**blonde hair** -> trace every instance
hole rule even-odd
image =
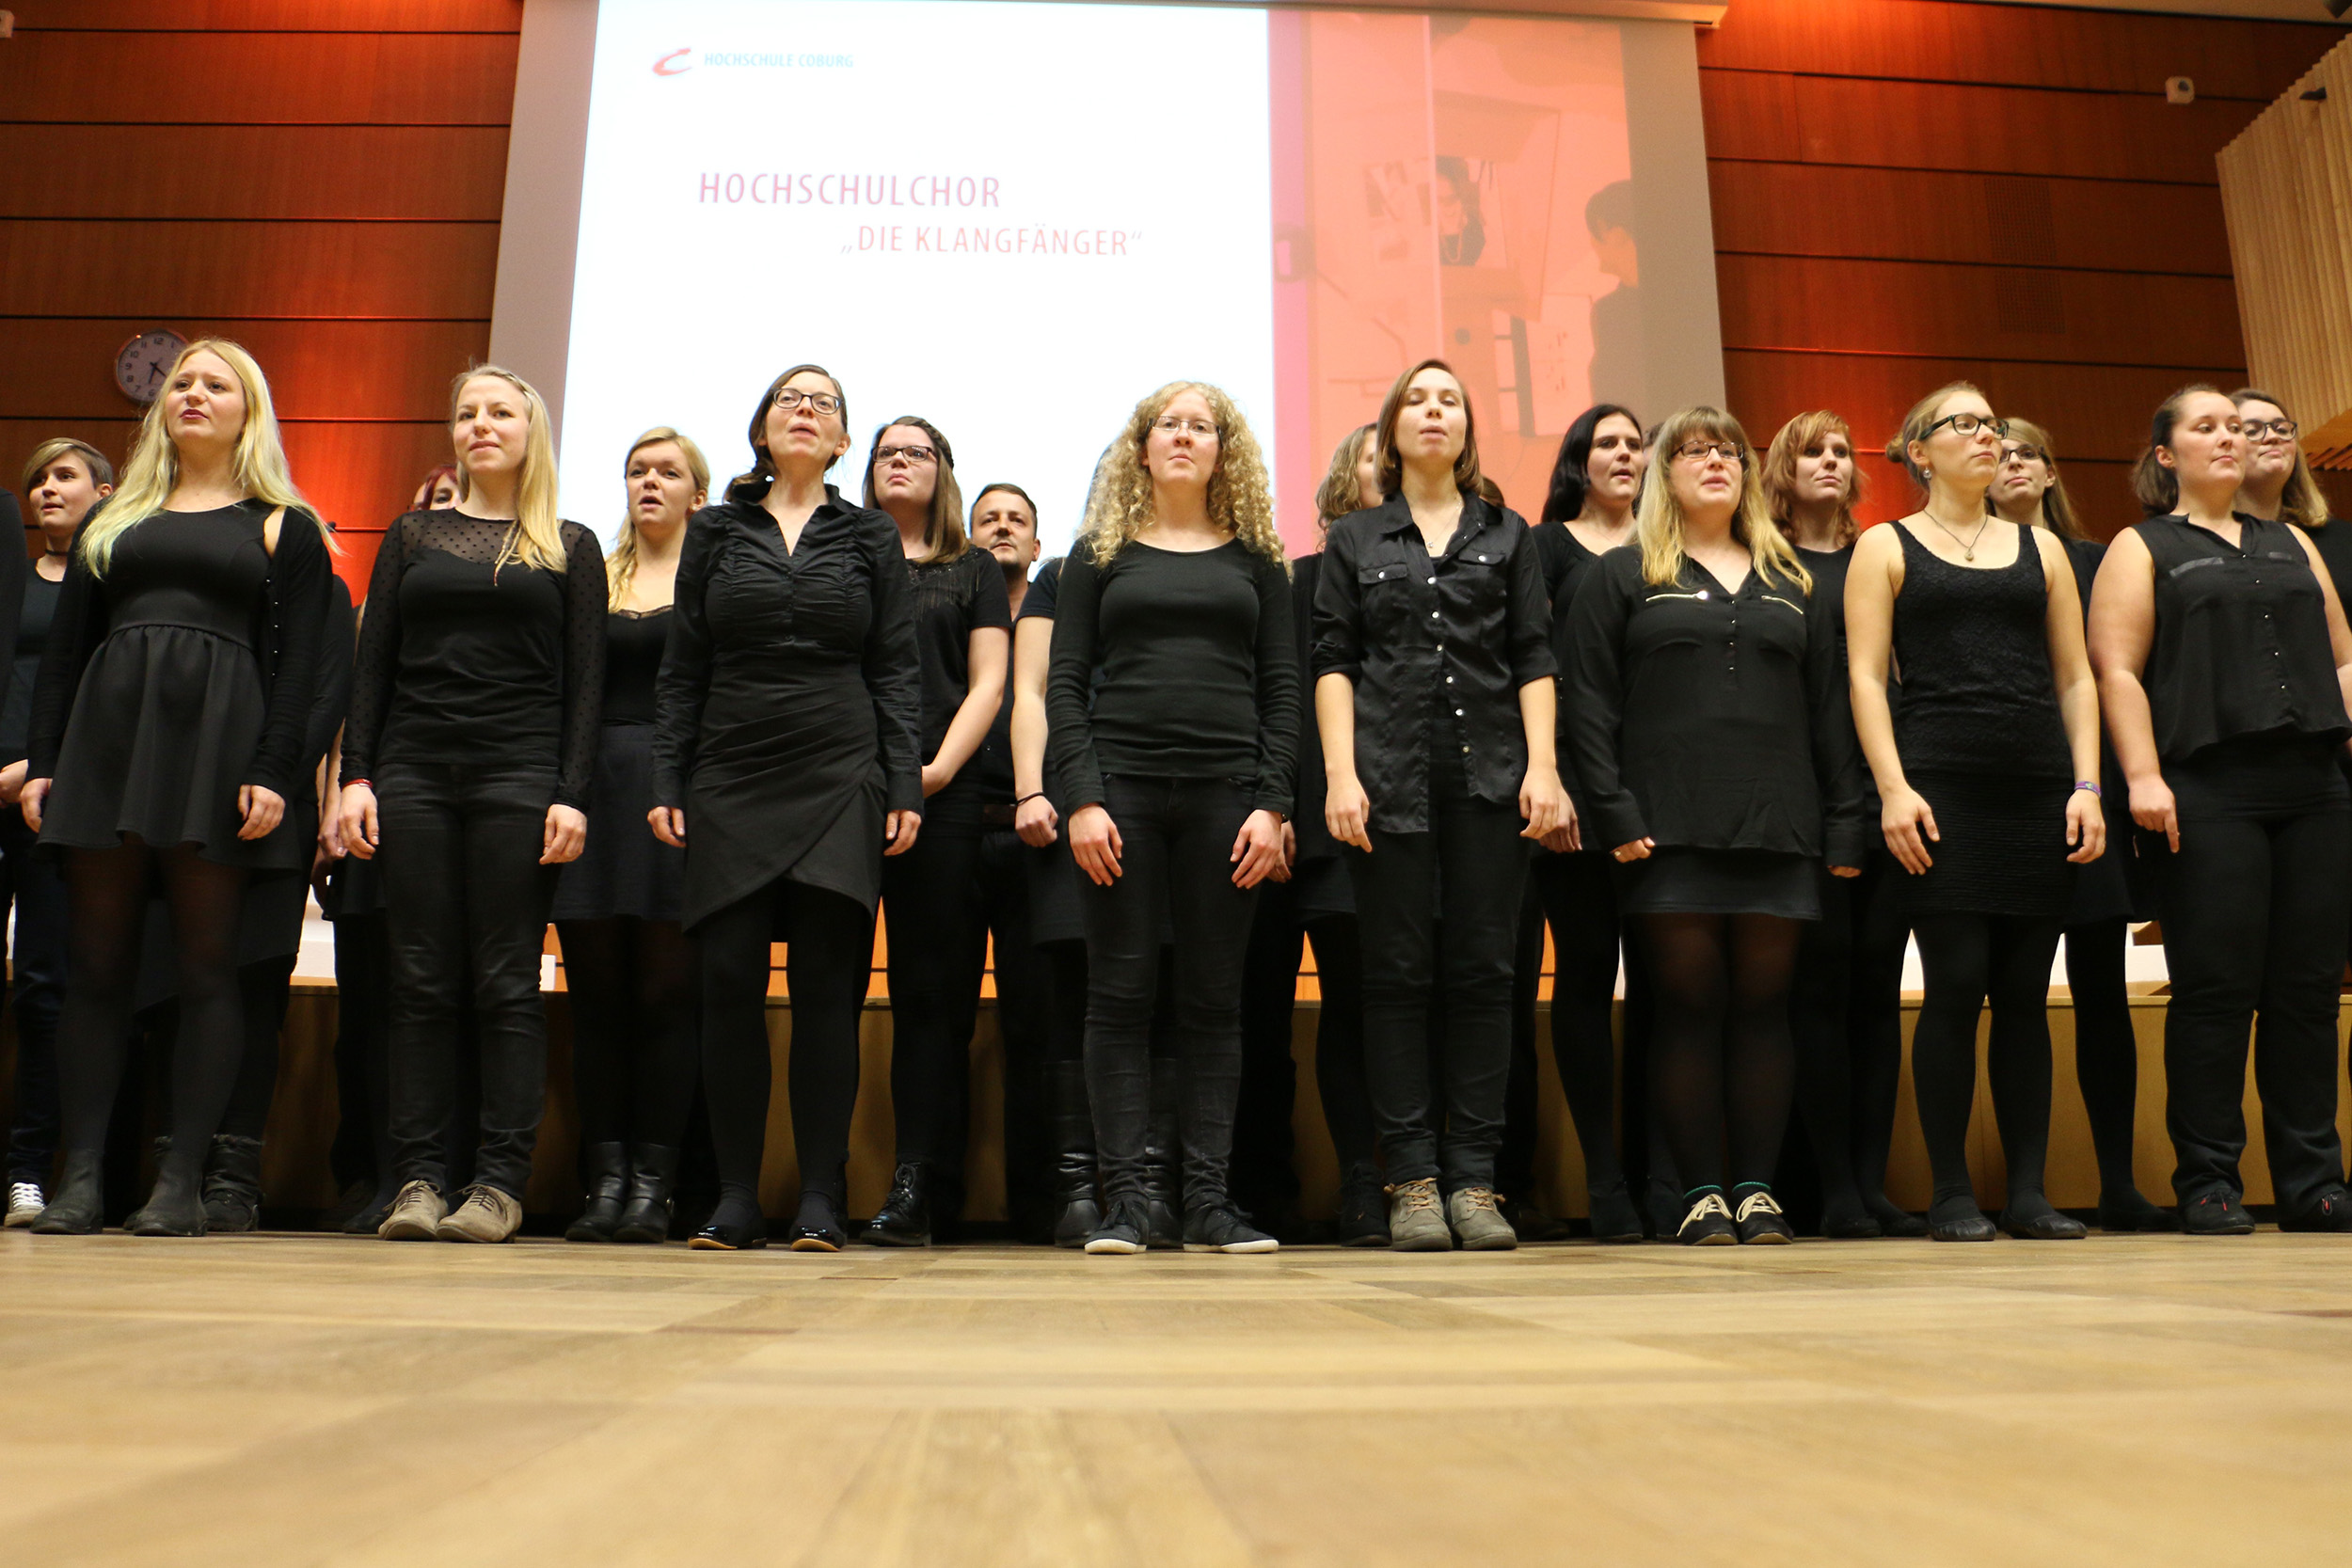
[[[609,584],[609,608],[617,608],[626,600],[638,565],[639,545],[633,508],[626,506],[614,550],[605,559]],[[624,479],[636,453],[650,446],[668,443],[679,447],[696,494],[707,498],[711,474],[705,455],[691,439],[670,426],[658,426],[642,433],[624,453]]]
[[[292,481],[265,375],[251,356],[237,343],[221,339],[202,339],[188,344],[175,359],[166,381],[167,389],[191,357],[209,353],[228,365],[240,383],[246,409],[232,458],[232,478],[248,498],[309,515],[331,553],[337,549],[333,537]],[[149,405],[115,494],[92,508],[81,532],[81,547],[86,564],[94,576],[103,577],[120,537],[162,510],[179,481],[178,451],[167,426],[167,391]]]
[[[1957,379],[1939,388],[1915,404],[1907,414],[1897,435],[1889,440],[1885,451],[1888,460],[1901,466],[1922,491],[1929,487],[1929,476],[1910,456],[1908,447],[1915,441],[1924,442],[1938,419],[1937,410],[1947,399],[1965,393],[1983,398],[1983,393],[1974,383]]]
[[[461,393],[469,383],[482,378],[505,381],[520,394],[527,409],[527,427],[523,457],[516,476],[516,516],[493,563],[493,575],[510,561],[560,574],[567,567],[558,504],[558,479],[549,412],[536,389],[516,372],[496,365],[482,363],[460,373],[452,381],[450,425],[453,432]],[[470,473],[459,467],[460,499],[470,494]]]
[[[1331,522],[1364,506],[1359,470],[1364,449],[1375,434],[1375,425],[1360,425],[1343,437],[1331,455],[1329,469],[1313,496],[1320,527],[1327,530]]]
[[[2281,497],[2280,519],[2314,531],[2328,525],[2330,515],[2329,502],[2318,484],[2298,440],[2294,445],[2295,457],[2293,468]],[[2241,410],[2249,401],[2270,404],[2289,419],[2294,417],[2283,401],[2259,388],[2245,388],[2230,393],[2232,403]]]
[[[1851,429],[1843,417],[1826,409],[1794,415],[1775,435],[1760,467],[1760,480],[1770,513],[1776,525],[1788,525],[1793,518],[1798,458],[1820,449],[1831,435],[1845,436],[1853,460],[1850,462],[1847,482],[1836,520],[1836,534],[1840,546],[1852,543],[1861,530],[1853,509],[1865,491],[1867,482],[1854,451]]]
[[[1740,493],[1732,522],[1732,536],[1748,547],[1755,571],[1767,579],[1776,576],[1810,591],[1812,580],[1794,548],[1773,522],[1766,503],[1756,455],[1739,421],[1727,413],[1706,405],[1680,409],[1656,427],[1655,440],[1659,460],[1643,489],[1636,511],[1636,533],[1645,581],[1653,586],[1670,586],[1679,580],[1687,559],[1684,544],[1686,522],[1668,473],[1655,471],[1660,465],[1672,465],[1677,448],[1693,437],[1731,442],[1740,450]]]
[[[1162,387],[1140,401],[1103,458],[1089,498],[1081,537],[1095,566],[1107,566],[1120,551],[1155,520],[1152,479],[1142,459],[1150,434],[1170,402],[1185,391],[1197,392],[1209,404],[1218,437],[1218,458],[1208,486],[1207,508],[1212,521],[1228,530],[1248,548],[1273,562],[1287,565],[1273,513],[1271,487],[1261,449],[1237,406],[1222,389],[1205,383],[1179,381]]]
[[[2008,440],[2037,450],[2052,482],[2040,498],[2041,519],[2051,531],[2062,538],[2077,540],[2089,539],[2076,515],[2057,464],[2048,432],[2032,421],[2019,418],[2010,418]],[[1994,513],[1990,488],[1985,502],[1988,515]]]

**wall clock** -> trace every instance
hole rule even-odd
[[[163,389],[164,382],[177,357],[186,346],[186,341],[172,329],[157,327],[136,334],[119,349],[115,358],[114,374],[119,388],[127,399],[141,405],[151,404]]]

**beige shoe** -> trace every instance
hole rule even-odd
[[[1517,1231],[1499,1211],[1493,1190],[1483,1187],[1470,1187],[1454,1193],[1447,1201],[1447,1220],[1464,1250],[1512,1250],[1518,1245]]]
[[[467,1243],[501,1243],[511,1240],[519,1228],[523,1213],[517,1199],[499,1189],[477,1184],[466,1190],[464,1201],[437,1224],[435,1234],[442,1241]]]
[[[405,1183],[400,1190],[390,1209],[375,1233],[381,1238],[398,1241],[430,1241],[436,1238],[436,1228],[447,1212],[447,1206],[439,1192],[427,1181],[417,1180]]]
[[[1434,1178],[1398,1183],[1389,1189],[1391,1249],[1401,1251],[1452,1251],[1454,1243]]]

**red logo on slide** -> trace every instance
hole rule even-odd
[[[670,53],[657,59],[652,68],[655,74],[662,76],[675,76],[692,69],[692,61],[689,57],[694,53],[690,47]],[[673,62],[686,61],[680,65]]]

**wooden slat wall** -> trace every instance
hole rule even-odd
[[[521,0],[15,0],[17,37],[0,45],[0,166],[18,172],[0,185],[0,361],[15,372],[0,380],[0,476],[11,483],[29,450],[49,435],[75,435],[120,456],[139,414],[112,385],[112,355],[135,331],[153,325],[243,341],[267,370],[297,482],[348,538],[343,571],[361,585],[378,534],[449,447],[441,427],[448,378],[487,349]]]
[[[1950,378],[1977,381],[1998,407],[2050,426],[2074,496],[2102,534],[2136,519],[2125,481],[2154,404],[2182,382],[2242,383],[2247,365],[2214,155],[2343,36],[2340,27],[1925,0],[1736,0],[1721,27],[1698,35],[1729,398],[1759,445],[1792,413],[1826,405],[1846,414],[1863,443],[1881,446],[1915,398]],[[1913,500],[1899,472],[1881,462],[1869,517],[1894,515]],[[2174,74],[2195,79],[2197,103],[2168,105],[2163,82]]]

